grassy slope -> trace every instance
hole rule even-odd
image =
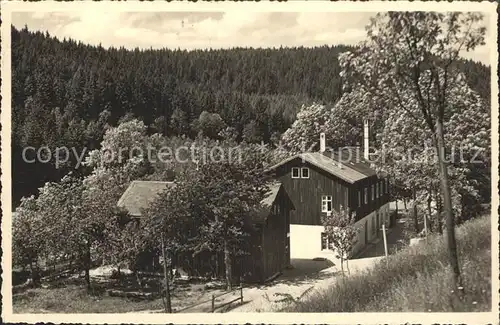
[[[290,306],[284,311],[295,312],[392,312],[440,312],[451,311],[468,312],[487,311],[491,310],[491,216],[486,216],[466,223],[457,228],[457,240],[459,248],[459,262],[461,267],[465,294],[462,299],[456,298],[452,291],[452,272],[447,263],[448,259],[445,240],[441,235],[430,238],[428,247],[409,247],[390,257],[388,267],[383,259],[372,269],[358,275],[351,276],[344,281],[340,280],[328,289],[312,295],[306,300]]]

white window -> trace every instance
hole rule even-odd
[[[321,233],[321,248],[322,250],[333,249],[333,245],[329,240],[327,235],[325,234],[327,233]]]
[[[368,202],[368,188],[364,188],[364,204],[367,204]]]
[[[371,188],[371,200],[373,201],[375,197],[374,194],[375,196],[375,191],[374,189],[375,187],[372,183]]]
[[[296,179],[297,178],[309,178],[309,168],[305,167],[300,168],[298,167],[293,167],[292,170],[292,178]]]
[[[375,190],[376,188],[376,198],[379,198],[379,185],[381,184],[377,183],[376,186]]]
[[[332,210],[332,196],[330,195],[323,195],[321,201],[321,211],[324,212],[331,212]]]

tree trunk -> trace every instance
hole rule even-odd
[[[429,233],[430,232],[432,232],[432,188],[429,188],[428,191],[427,205],[428,215],[428,222],[427,224]]]
[[[416,191],[414,188],[412,193],[413,201],[413,208],[412,206],[414,222],[415,231],[418,235],[419,231],[418,213],[417,208]]]
[[[39,287],[40,285],[40,274],[35,262],[35,266],[33,262],[33,260],[30,264],[30,269],[31,273],[32,283],[33,287]]]
[[[461,195],[460,198],[461,209],[460,214],[457,219],[457,224],[459,225],[465,221],[467,212],[466,209],[467,209],[467,205],[465,199],[463,195]]]
[[[84,258],[84,262],[85,280],[87,288],[87,289],[91,289],[90,274],[91,261],[90,244],[87,244],[87,246],[84,253],[85,254]]]
[[[161,244],[163,263],[164,279],[165,289],[166,301],[165,312],[168,313],[172,313],[171,304],[170,289],[168,271],[166,254],[165,249],[165,243],[164,234],[162,234],[161,237]]]
[[[455,287],[461,286],[460,270],[458,261],[458,257],[455,233],[455,222],[452,208],[451,193],[448,176],[447,164],[445,160],[445,152],[444,133],[442,121],[438,118],[436,122],[436,134],[439,170],[444,209],[444,213],[446,218],[446,227],[447,243],[449,255],[449,261],[454,274],[454,281]]]
[[[398,201],[396,198],[395,205],[395,217],[397,220],[398,216]]]
[[[340,256],[341,272],[343,277],[345,276],[344,272],[344,268],[343,267],[344,261],[342,256]]]
[[[407,206],[407,201],[406,196],[404,199],[403,197],[404,208],[406,212],[408,211]]]
[[[228,242],[225,238],[224,243],[224,256],[225,272],[226,278],[227,290],[230,291],[232,290],[232,273],[231,256],[229,248]]]
[[[347,257],[345,261],[346,261],[346,266],[348,274],[349,276],[350,274],[349,264],[349,260]]]
[[[215,255],[215,264],[216,262],[215,268],[215,272],[214,277],[218,280],[221,275],[219,261],[219,252],[216,252]]]
[[[443,233],[442,228],[442,212],[441,195],[438,189],[435,194],[436,199],[436,203],[437,215],[436,219],[437,223],[437,229],[439,234],[441,234]]]

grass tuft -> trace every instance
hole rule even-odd
[[[370,269],[337,282],[327,289],[310,294],[305,300],[290,305],[283,311],[292,312],[451,312],[475,312],[491,310],[491,219],[489,215],[468,221],[456,229],[459,260],[463,281],[464,295],[460,298],[455,295],[452,283],[453,274],[448,262],[445,238],[437,235],[430,237],[428,245],[408,247],[389,257],[388,266],[383,259]]]

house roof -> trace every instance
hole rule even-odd
[[[324,153],[324,155],[329,155],[335,160],[339,160],[346,163],[350,167],[363,174],[367,176],[373,176],[377,175],[376,170],[370,166],[370,162],[364,159],[363,154],[363,148],[359,147],[344,147],[338,150],[328,153]]]
[[[335,176],[340,178],[349,183],[354,183],[370,176],[363,173],[357,170],[350,165],[351,164],[341,163],[337,160],[335,160],[325,154],[317,152],[312,152],[308,153],[301,153],[288,158],[273,166],[268,169],[272,170],[289,162],[296,159],[300,159],[325,171]]]
[[[175,187],[175,182],[148,181],[133,181],[122,195],[117,204],[118,206],[126,209],[131,216],[142,216],[142,211],[140,210],[147,208],[161,192],[170,187]]]
[[[271,207],[274,202],[281,187],[281,182],[275,182],[269,185],[268,184],[269,190],[266,194],[265,198],[261,201],[261,205],[265,207]]]
[[[252,222],[257,224],[261,223],[265,223],[268,217],[270,216],[271,212],[270,208],[271,208],[276,199],[278,194],[281,187],[281,182],[274,182],[269,184],[268,185],[269,189],[264,198],[261,200],[260,205],[251,215]]]

